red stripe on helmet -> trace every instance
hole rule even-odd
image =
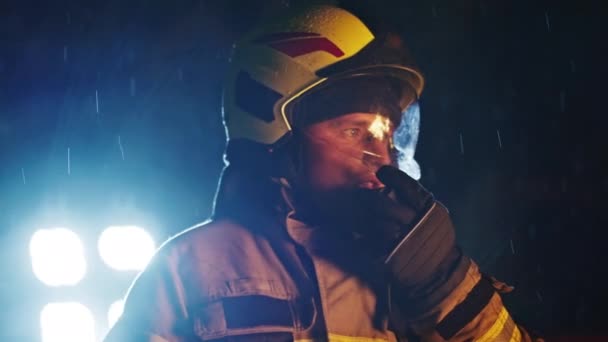
[[[286,40],[290,39],[310,37],[320,37],[321,35],[317,33],[309,32],[284,32],[280,33],[276,33],[265,35],[253,40],[254,43],[269,43],[273,42]]]
[[[306,38],[291,40],[270,42],[268,45],[277,50],[291,57],[296,57],[313,52],[320,51],[324,51],[329,53],[336,57],[340,57],[344,55],[344,53],[341,49],[328,39],[324,37],[309,37],[311,38]]]

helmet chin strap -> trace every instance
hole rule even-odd
[[[307,190],[305,170],[304,166],[306,162],[305,155],[304,133],[295,128],[288,143],[282,146],[274,152],[280,153],[275,160],[279,164],[276,169],[280,171],[277,175],[270,177],[274,182],[280,185],[281,193],[286,204],[292,211],[297,219],[305,220],[317,215],[313,200]]]
[[[276,168],[278,171],[276,175],[272,175],[271,178],[274,182],[280,184],[283,192],[284,191],[292,192],[297,185],[299,180],[303,179],[304,151],[304,145],[299,131],[294,130],[290,139],[287,144],[272,152],[278,154],[275,159],[277,163]],[[293,203],[289,203],[292,208]],[[287,202],[291,201],[286,198]]]

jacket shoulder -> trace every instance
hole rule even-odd
[[[180,232],[166,240],[159,249],[158,253],[179,256],[197,254],[217,254],[217,252],[225,251],[238,245],[243,241],[253,239],[253,235],[248,228],[232,220],[225,219],[219,220],[209,220],[195,225]]]

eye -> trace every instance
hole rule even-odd
[[[342,132],[344,137],[349,138],[358,138],[361,134],[361,129],[359,128],[347,128],[349,129],[344,129]]]

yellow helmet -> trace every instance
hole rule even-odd
[[[293,13],[278,20],[268,23],[249,33],[235,44],[225,85],[222,110],[229,144],[237,139],[260,144],[271,149],[290,136],[294,120],[291,108],[296,100],[315,90],[334,81],[363,76],[377,76],[393,78],[413,89],[416,96],[420,96],[424,83],[424,78],[404,51],[399,39],[394,36],[376,37],[361,20],[346,10],[334,6],[318,5]],[[413,101],[411,97],[400,102],[402,111]]]

